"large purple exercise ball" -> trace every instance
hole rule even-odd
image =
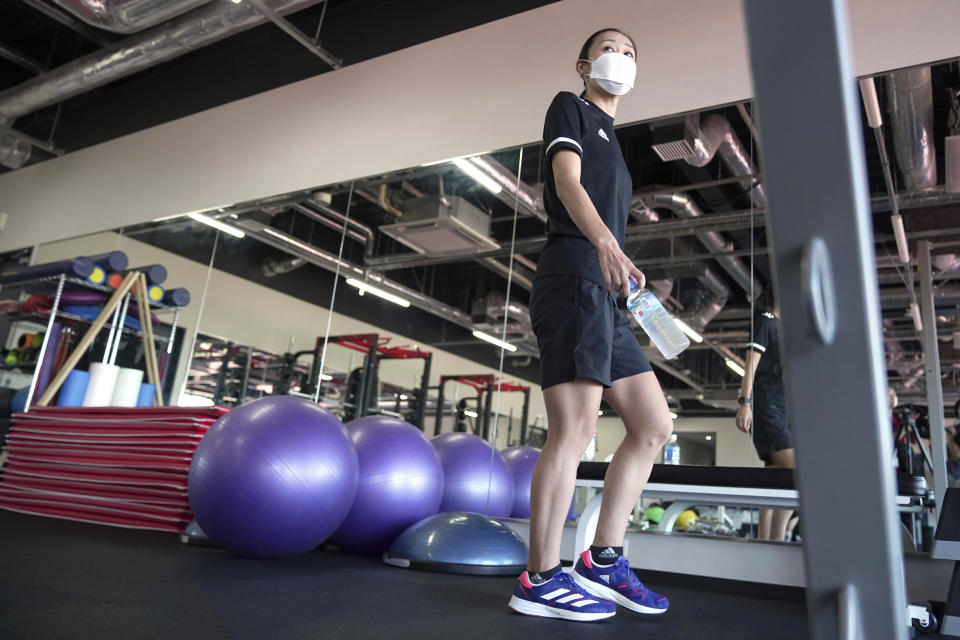
[[[332,413],[319,405],[304,399],[288,396],[265,397],[235,408],[219,419],[202,439],[193,457],[189,474],[189,501],[197,522],[213,542],[241,556],[254,557],[281,557],[294,555],[314,548],[336,530],[348,512],[357,490],[358,476],[357,455],[346,429]]]
[[[357,452],[359,460],[359,483],[356,497],[347,517],[329,541],[346,551],[361,554],[379,555],[388,548],[396,537],[412,524],[437,513],[443,496],[443,470],[435,449],[421,431],[400,419],[384,416],[367,416],[349,422],[346,426]]]
[[[432,441],[439,455],[444,471],[444,497],[439,511],[468,511],[496,517],[509,517],[514,503],[514,479],[500,453],[480,437],[466,433],[448,433],[435,437]]]
[[[538,448],[527,445],[505,448],[501,453],[505,462],[513,475],[515,486],[513,507],[511,513],[511,517],[518,518],[530,518],[530,502],[532,477],[536,463],[541,452]],[[567,516],[568,521],[576,518],[574,510],[574,500],[572,500]]]

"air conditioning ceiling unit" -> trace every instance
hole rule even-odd
[[[381,231],[417,252],[429,256],[466,255],[499,248],[499,244],[489,237],[490,216],[478,209],[462,198],[449,196],[427,196],[408,201],[403,207],[404,214],[400,222],[379,226]]]

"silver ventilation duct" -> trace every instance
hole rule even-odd
[[[720,114],[710,114],[701,121],[698,133],[684,147],[690,150],[688,155],[678,157],[694,166],[703,167],[710,163],[713,158],[718,155],[724,165],[733,175],[744,177],[742,185],[750,194],[756,208],[767,209],[768,203],[762,183],[754,183],[752,176],[757,173],[749,149],[742,144],[729,122]]]
[[[896,71],[887,76],[886,83],[896,159],[907,189],[911,191],[934,188],[937,184],[936,153],[933,132],[933,104],[931,70],[928,66],[919,68]]]
[[[265,22],[267,18],[247,3],[235,3],[230,0],[217,0],[207,5],[140,34],[126,39],[29,80],[0,94],[0,125],[9,125],[17,118],[84,93],[162,62],[167,61]],[[266,0],[272,10],[282,13],[291,13],[315,4],[319,0]]]
[[[18,137],[0,132],[0,164],[11,169],[17,169],[23,166],[28,160],[31,154],[32,149],[30,145]]]
[[[268,259],[264,260],[261,266],[261,271],[264,276],[269,278],[288,273],[303,267],[307,264],[307,260],[295,257],[284,260]]]
[[[542,188],[538,189],[518,180],[518,176],[489,155],[485,155],[466,159],[491,178],[504,189],[496,196],[512,209],[516,205],[519,211],[537,218],[543,222],[548,220],[542,203]]]
[[[674,193],[672,194],[658,194],[645,199],[645,206],[650,207],[663,207],[672,210],[677,216],[687,218],[701,218],[704,214],[690,196],[684,193]],[[721,266],[748,295],[752,295],[754,299],[763,292],[763,288],[754,276],[752,280],[748,269],[739,258],[732,256],[720,256],[715,258]],[[709,251],[716,253],[723,253],[728,251],[727,243],[719,233],[713,232],[700,232],[696,236]]]
[[[696,329],[703,329],[725,306],[729,297],[729,288],[713,270],[708,267],[704,267],[703,272],[696,278],[711,292],[712,296],[690,319],[690,326]],[[672,290],[674,280],[668,279],[651,281],[647,283],[647,288],[653,290],[661,300],[667,297]],[[660,221],[660,215],[650,207],[634,211],[635,217],[642,222],[649,223],[655,223]],[[674,239],[674,246],[680,253],[692,253],[683,239]]]
[[[209,2],[211,0],[51,0],[57,5],[92,26],[117,33],[127,34],[134,33],[159,24]]]

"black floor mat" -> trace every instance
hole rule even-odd
[[[243,560],[220,550],[180,545],[172,535],[127,530],[0,512],[0,637],[4,639],[181,638],[204,640],[247,638],[291,639],[366,638],[439,638],[493,640],[530,637],[548,632],[551,639],[602,637],[709,640],[756,638],[786,640],[808,638],[804,603],[798,600],[766,599],[676,585],[661,589],[671,600],[670,612],[654,618],[621,611],[613,619],[599,623],[578,623],[526,617],[511,613],[505,606],[513,590],[513,578],[447,575],[392,568],[374,559],[329,552],[315,552],[282,561]]]

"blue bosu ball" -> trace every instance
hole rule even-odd
[[[483,515],[469,512],[445,512],[424,519],[411,526],[398,536],[390,547],[383,555],[383,562],[399,567],[450,573],[497,575],[517,575],[525,569],[528,554],[527,545],[519,535],[503,523]]]

